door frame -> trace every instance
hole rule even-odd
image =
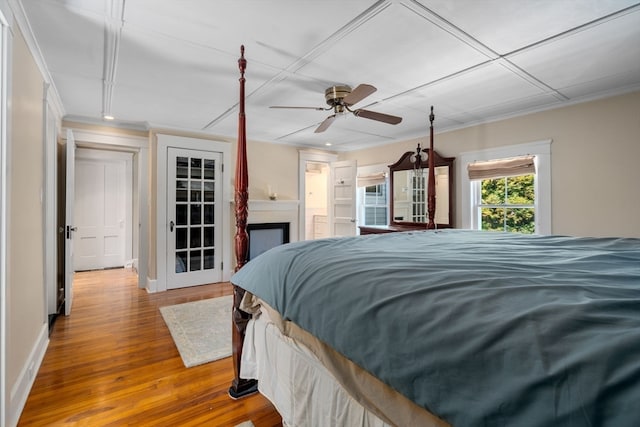
[[[167,232],[168,228],[167,209],[167,190],[166,186],[168,169],[168,151],[169,147],[210,152],[218,152],[222,154],[222,200],[222,222],[223,227],[222,234],[222,281],[229,281],[231,274],[231,235],[236,231],[232,229],[231,216],[231,202],[230,195],[232,170],[229,166],[231,157],[231,144],[227,141],[203,139],[165,134],[156,134],[157,141],[156,146],[156,168],[157,172],[156,181],[156,226],[155,230],[156,238],[156,280],[147,283],[147,292],[159,292],[167,290]]]
[[[43,222],[44,238],[44,266],[45,276],[43,285],[44,289],[46,312],[46,317],[58,315],[58,305],[57,290],[58,286],[57,267],[58,211],[57,207],[58,199],[58,184],[57,180],[58,168],[58,157],[59,119],[62,115],[56,108],[50,98],[50,85],[45,82],[44,87],[43,113],[43,152],[45,157],[43,178],[44,214]]]
[[[175,289],[211,283],[215,277],[215,283],[222,282],[222,236],[227,228],[223,225],[222,218],[223,204],[216,199],[222,195],[222,153],[217,152],[168,147],[167,179],[166,184],[167,204],[165,212],[170,223],[174,223],[175,229],[170,226],[167,234],[166,267],[167,289]],[[204,234],[201,234],[201,240],[198,248],[191,248],[191,221],[190,208],[187,218],[187,224],[178,224],[176,208],[179,204],[176,198],[178,189],[176,185],[176,180],[192,182],[193,178],[189,172],[185,178],[177,176],[176,159],[183,157],[214,161],[214,170],[213,189],[214,197],[213,204],[208,203],[204,196],[198,201],[193,200],[188,196],[186,206],[194,206],[194,202],[201,207],[201,222],[195,226],[203,232],[208,224],[213,230],[214,236],[213,249],[214,253],[213,268],[205,269],[205,262],[204,253],[202,253],[200,268],[195,271],[191,270],[190,261],[187,261],[187,270],[179,273],[176,270],[176,256],[179,251],[176,248],[176,239],[179,228],[187,231],[189,243],[185,249],[189,252],[193,249],[204,249]],[[206,224],[205,205],[213,206],[213,223]],[[204,179],[205,179],[203,171],[199,183],[203,183],[201,190],[205,190]],[[191,194],[191,186],[187,192]]]
[[[64,259],[64,315],[67,316],[71,314],[73,298],[73,279],[74,275],[73,256],[75,228],[74,213],[75,205],[74,201],[75,197],[75,153],[76,147],[74,135],[72,130],[67,129],[66,133],[65,156],[65,203],[64,240],[65,244]]]
[[[108,150],[103,150],[92,148],[78,148],[76,151],[76,166],[78,160],[116,162],[124,162],[125,168],[125,181],[124,185],[125,189],[125,219],[124,242],[124,264],[125,268],[129,268],[133,266],[133,234],[132,236],[133,222],[133,153],[127,152]]]
[[[6,322],[7,268],[7,216],[8,212],[6,200],[7,196],[7,146],[8,142],[7,117],[8,99],[7,95],[8,81],[7,73],[8,69],[9,44],[8,40],[10,36],[9,27],[4,14],[5,10],[0,5],[0,425],[8,424],[7,409],[10,394],[6,386],[6,358],[7,354],[6,347],[7,327]]]
[[[138,287],[143,290],[147,285],[149,257],[149,210],[150,204],[148,166],[149,152],[149,136],[139,136],[113,133],[70,127],[73,131],[77,148],[90,148],[100,150],[109,150],[123,152],[132,154],[133,183],[132,187],[133,195],[132,218],[132,250],[133,268],[138,272]]]
[[[326,163],[330,166],[334,162],[338,161],[338,155],[333,153],[304,150],[299,150],[299,183],[298,187],[299,191],[298,197],[299,201],[299,219],[298,223],[299,229],[298,235],[300,241],[306,240],[306,168],[307,162],[320,163]],[[331,197],[329,196],[327,203],[327,219],[330,225],[332,222],[332,210],[330,205],[331,201]],[[330,172],[328,176],[332,176]],[[330,187],[329,183],[326,184]]]

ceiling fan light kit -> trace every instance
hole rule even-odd
[[[377,90],[374,86],[367,84],[360,84],[354,89],[347,85],[337,85],[329,87],[325,91],[325,98],[328,108],[316,107],[276,106],[272,106],[269,108],[280,108],[309,109],[326,111],[333,110],[333,114],[329,116],[315,129],[314,133],[319,133],[323,132],[331,125],[338,115],[349,112],[359,117],[395,125],[402,121],[401,117],[386,114],[362,109],[357,109],[353,110],[349,107],[359,102],[373,93]]]

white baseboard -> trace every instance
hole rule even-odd
[[[16,382],[11,389],[10,399],[7,411],[8,426],[16,426],[26,403],[27,399],[45,355],[49,342],[49,327],[46,321],[42,326],[39,336],[26,361],[20,373]]]
[[[147,282],[146,289],[148,293],[153,293],[157,292],[157,280],[155,279],[150,279],[148,276],[147,278]]]

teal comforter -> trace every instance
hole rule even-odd
[[[299,242],[276,247],[250,261],[230,281],[263,299],[287,319],[293,321],[402,394],[455,426],[640,426],[640,239],[533,236],[463,230],[447,230],[383,234]]]

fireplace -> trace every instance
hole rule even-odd
[[[282,244],[289,243],[289,236],[290,222],[278,222],[276,223],[253,223],[247,225],[248,241],[249,244],[247,262],[266,251],[274,247]]]

